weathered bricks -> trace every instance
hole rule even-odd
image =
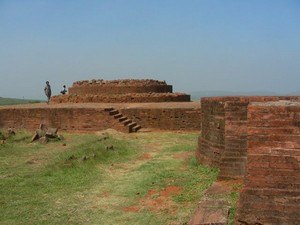
[[[241,193],[236,218],[236,224],[300,224],[300,213],[299,209],[300,201],[300,130],[298,114],[300,110],[300,102],[287,103],[281,102],[273,103],[253,103],[248,106],[248,136],[247,159],[247,165],[245,181],[245,185]],[[275,123],[279,118],[282,123]],[[288,125],[284,128],[282,124]]]
[[[221,97],[201,98],[202,121],[201,130],[202,133],[199,139],[199,146],[197,154],[197,157],[200,162],[220,168],[219,179],[236,178],[244,178],[246,162],[247,157],[246,153],[248,132],[247,127],[248,117],[253,119],[252,120],[256,127],[249,132],[269,132],[266,130],[261,130],[260,127],[268,127],[275,125],[280,126],[276,129],[273,129],[273,135],[267,138],[270,142],[279,141],[283,139],[286,141],[291,141],[295,140],[296,136],[293,136],[296,130],[293,126],[294,122],[288,121],[284,118],[291,116],[284,109],[280,108],[277,109],[277,116],[269,112],[260,112],[261,115],[250,113],[248,116],[248,105],[252,102],[264,102],[269,101],[292,100],[296,101],[300,100],[300,96],[272,96],[266,97],[254,96],[248,97]],[[289,137],[283,137],[279,135],[283,131],[289,132]],[[254,119],[261,116],[267,120],[261,122]]]
[[[113,103],[136,102],[189,102],[191,98],[190,95],[182,93],[137,93],[115,94],[106,94],[101,94],[94,95],[90,94],[71,94],[55,96],[52,97],[51,100],[52,103],[91,103],[95,102],[102,103]]]
[[[51,102],[54,103],[69,103],[67,102],[77,103],[102,102],[100,103],[133,102],[186,102],[190,101],[190,95],[182,93],[173,93],[172,85],[168,85],[165,81],[150,80],[152,79],[142,80],[126,79],[124,80],[116,80],[108,81],[102,80],[82,81],[74,82],[72,87],[69,88],[69,92],[65,95],[61,95],[52,97]]]
[[[42,105],[39,107],[20,107],[16,106],[4,107],[0,107],[0,128],[7,128],[11,127],[16,128],[22,128],[32,130],[34,130],[42,123],[65,130],[92,131],[113,128],[119,130],[125,129],[123,124],[119,123],[132,119],[144,128],[164,130],[191,130],[200,131],[201,127],[201,113],[200,104],[196,108],[192,103],[191,107],[176,107],[168,108],[148,107],[142,108],[138,107],[139,103],[133,107],[121,106],[124,104],[121,104],[117,107],[118,111],[114,112],[117,117],[118,113],[119,112],[126,116],[115,119],[108,116],[113,107],[102,106],[104,107],[89,105],[71,105],[66,106],[58,104],[53,104],[46,108]]]
[[[120,112],[132,119],[142,126],[144,128],[151,128],[163,130],[190,130],[201,131],[201,108],[161,108],[124,108],[120,109]]]
[[[299,209],[300,199],[300,110],[300,96],[291,96],[289,97],[219,97],[202,99],[202,134],[199,138],[199,148],[196,154],[200,162],[220,168],[219,179],[238,178],[243,178],[246,184],[242,190],[236,217],[236,224],[300,224],[300,213]]]
[[[46,124],[49,126],[56,127],[61,130],[65,130],[72,131],[70,130],[85,131],[95,131],[110,128],[114,128],[117,130],[125,131],[122,125],[110,118],[108,114],[103,109],[91,108],[4,108],[0,109],[0,128],[11,127],[18,129],[22,129],[35,130],[41,123]]]

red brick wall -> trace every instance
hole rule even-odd
[[[37,129],[40,123],[44,123],[50,126],[57,127],[62,130],[95,131],[110,128],[122,131],[126,131],[125,127],[101,108],[69,108],[64,108],[60,107],[42,108],[0,108],[0,128],[5,128],[12,127],[18,129],[22,128],[32,130]],[[182,109],[178,108],[160,109],[155,109],[148,108],[144,109],[119,109],[124,115],[138,123],[144,128],[150,128],[166,130],[200,130],[201,118],[200,109]]]
[[[185,94],[181,93],[128,93],[126,94],[116,94],[112,95],[108,94],[96,95],[71,95],[73,94],[55,96],[51,98],[51,102],[56,103],[109,103],[113,103],[136,102],[189,102],[190,100],[190,95]]]
[[[93,95],[99,95],[103,94],[107,95],[116,94],[137,93],[152,93],[150,92],[159,93],[165,93],[172,92],[172,85],[158,85],[138,86],[123,86],[107,85],[103,86],[95,85],[81,85],[83,86],[78,86],[70,87],[69,90],[69,94],[86,95],[86,94]]]
[[[123,114],[128,116],[145,128],[151,128],[165,130],[190,130],[201,131],[201,111],[199,107],[198,109],[192,108],[152,108],[154,109],[148,108],[131,108],[127,109],[122,109],[120,110]]]
[[[246,154],[247,134],[247,107],[250,102],[256,102],[277,101],[287,99],[300,100],[300,97],[295,96],[285,97],[271,96],[269,97],[254,96],[250,97],[221,97],[201,98],[201,108],[203,113],[202,118],[202,134],[199,138],[199,146],[196,154],[199,161],[207,165],[211,165],[220,168],[219,179],[229,178],[242,178],[245,173],[245,169],[247,156]]]
[[[259,104],[255,103],[248,106],[248,145],[247,152],[248,158],[245,185],[240,197],[238,210],[236,218],[238,224],[300,224],[299,196],[300,192],[300,103],[289,104],[281,103],[271,103]]]
[[[126,129],[122,126],[115,120],[108,115],[109,114],[102,109],[84,108],[33,108],[29,109],[24,108],[20,108],[16,109],[0,109],[0,128],[5,128],[12,127],[16,129],[21,129],[36,130],[41,122],[50,126],[57,127],[62,130],[66,130],[70,131],[74,130],[79,131],[95,131],[109,128],[113,128],[118,130],[125,131]]]
[[[199,145],[198,151],[196,153],[198,160],[203,164],[209,165],[215,167],[219,167],[220,158],[223,151],[225,147],[224,139],[225,127],[225,113],[224,102],[216,101],[211,101],[208,99],[202,99],[201,102],[202,117],[201,124],[201,134],[198,141]]]

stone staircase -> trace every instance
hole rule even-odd
[[[125,130],[129,132],[128,133],[136,132],[141,129],[141,126],[132,120],[133,119],[128,118],[121,113],[116,109],[111,107],[103,109],[108,113],[108,114],[116,120],[126,128]]]

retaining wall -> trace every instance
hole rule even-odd
[[[300,202],[300,125],[300,103],[280,103],[268,103],[262,104],[254,103],[248,106],[248,123],[247,168],[245,184],[240,197],[236,219],[236,224],[300,224],[300,212],[299,208]]]
[[[115,128],[113,129],[124,131],[123,127],[115,121],[111,119],[108,115],[103,109],[81,108],[34,108],[30,109],[26,108],[16,108],[14,109],[0,109],[0,128],[7,128],[11,127],[17,129],[22,129],[35,130],[40,126],[38,125],[42,123],[52,127],[56,127],[61,130],[74,131],[96,131],[109,128]]]
[[[199,146],[196,154],[199,161],[204,164],[220,168],[219,179],[235,178],[243,178],[246,168],[246,162],[247,156],[246,152],[247,146],[247,108],[250,102],[261,102],[285,100],[300,100],[300,96],[271,96],[269,97],[254,96],[250,97],[221,97],[201,98],[201,108],[203,113],[202,118],[202,134],[199,138]]]
[[[69,94],[86,95],[86,94],[91,95],[99,95],[103,94],[108,95],[118,94],[135,93],[152,93],[150,92],[159,93],[172,93],[172,85],[158,85],[138,86],[123,86],[107,85],[103,86],[95,85],[85,85],[81,86],[77,86],[71,87],[69,89]]]
[[[153,128],[163,130],[184,130],[199,131],[200,133],[201,127],[201,108],[194,109],[196,108],[151,108],[144,109],[140,108],[130,108],[128,109],[121,109],[120,111],[126,115],[131,118],[143,127],[146,128]]]
[[[112,94],[108,95],[104,94],[98,95],[79,95],[73,94],[54,96],[50,99],[52,103],[110,103],[143,102],[190,102],[190,95],[185,94],[181,93],[128,93],[126,94]]]
[[[113,117],[108,115],[108,113],[104,111],[104,108],[81,107],[77,106],[64,108],[60,104],[56,107],[53,105],[46,108],[26,108],[10,107],[0,108],[0,128],[11,128],[34,130],[38,127],[40,123],[44,123],[50,126],[57,127],[62,130],[75,131],[94,131],[112,128],[117,130],[124,131],[124,127]],[[200,130],[201,120],[201,113],[199,108],[170,108],[166,109],[160,108],[131,108],[127,109],[120,107],[121,108],[116,108],[126,116],[139,124],[144,128],[148,128],[162,130]]]
[[[103,80],[87,80],[74,82],[72,87],[70,87],[68,93],[64,95],[53,96],[51,100],[52,103],[114,103],[137,102],[187,102],[191,101],[191,96],[184,93],[173,93],[172,85],[168,85],[165,81],[161,81],[149,79],[131,79],[109,80]]]

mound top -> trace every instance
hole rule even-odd
[[[167,85],[166,81],[162,81],[150,79],[127,79],[109,80],[98,79],[95,79],[91,80],[87,80],[77,81],[73,83],[73,86],[95,85],[98,86],[136,86],[155,85]]]
[[[93,80],[89,80],[77,81],[73,83],[73,86],[69,88],[69,94],[60,96],[55,96],[52,98],[52,102],[57,103],[92,103],[90,102],[99,103],[111,103],[134,102],[190,102],[190,95],[183,93],[173,93],[173,89],[172,85],[168,85],[166,81],[162,81],[150,79],[131,79],[109,80],[95,79]]]

